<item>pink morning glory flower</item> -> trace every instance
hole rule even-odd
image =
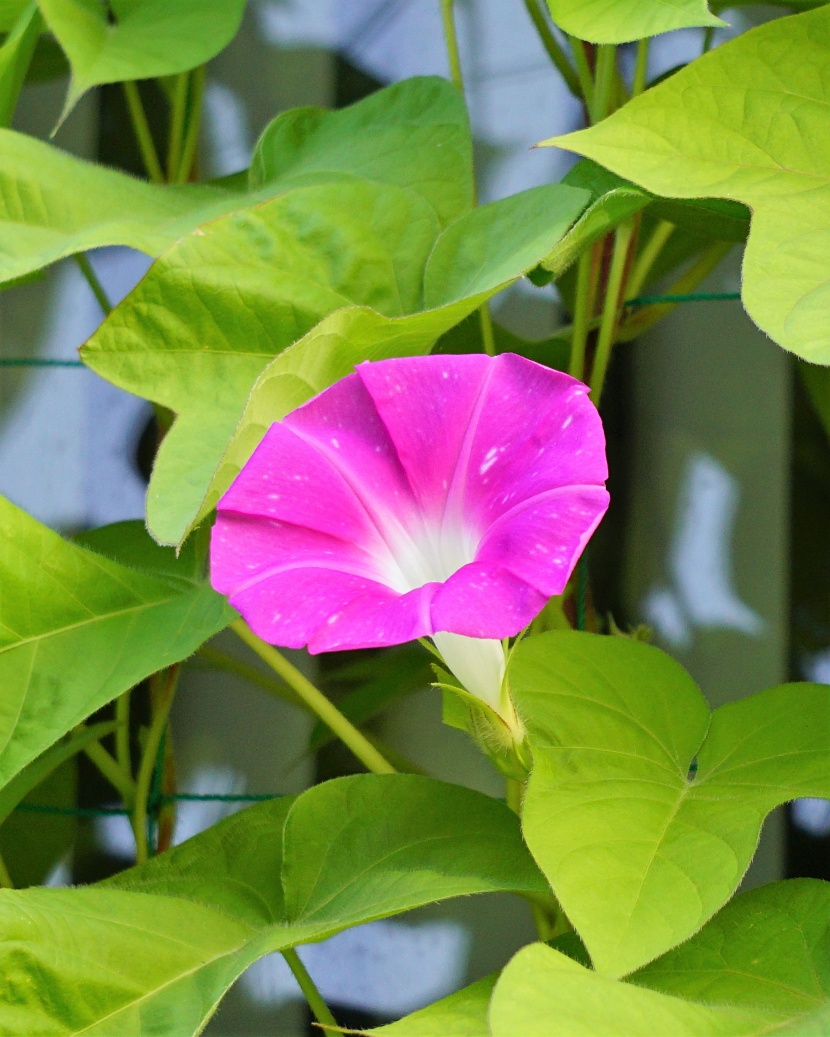
[[[511,353],[493,358],[478,354],[405,358],[365,364],[272,426],[219,504],[211,544],[211,580],[262,639],[277,645],[319,652],[393,645],[429,636],[463,685],[501,713],[504,657],[500,640],[517,634],[538,614],[550,596],[561,593],[583,548],[608,507],[607,472],[602,425],[582,383]]]

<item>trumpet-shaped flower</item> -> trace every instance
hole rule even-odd
[[[211,579],[263,640],[286,647],[308,646],[311,653],[391,645],[430,635],[462,684],[499,712],[504,659],[499,639],[515,635],[536,616],[550,596],[561,593],[583,548],[608,506],[602,424],[584,385],[570,377],[511,354],[492,358],[482,355],[427,356],[367,363],[273,425],[219,504],[211,545]]]

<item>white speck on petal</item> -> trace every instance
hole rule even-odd
[[[562,424],[562,430],[568,428],[571,423],[573,419],[573,415],[568,415]]]

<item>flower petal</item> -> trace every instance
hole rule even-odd
[[[337,468],[370,512],[383,518],[393,512],[403,525],[411,522],[415,512],[415,504],[410,486],[389,433],[379,416],[373,400],[359,376],[352,373],[285,417],[283,424],[314,445]]]
[[[563,592],[572,571],[585,545],[607,509],[609,496],[604,487],[580,486],[550,491],[516,507],[494,523],[487,531],[476,554],[476,562],[509,571],[549,597]]]
[[[324,568],[309,567],[287,570],[268,576],[230,595],[230,604],[240,612],[257,635],[270,643],[298,649],[310,642],[318,631],[356,600],[361,599],[368,603],[386,603],[400,596],[382,585],[354,574],[339,572]]]
[[[598,412],[587,396],[586,386],[569,376],[514,355],[504,354],[494,359],[494,374],[487,382],[465,450],[460,459],[447,516],[456,521],[461,513],[467,523],[474,522],[483,533],[495,520],[516,505],[540,493],[571,485],[604,485],[607,475],[604,434]]]
[[[211,577],[214,588],[223,594],[233,594],[267,577],[290,569],[320,567],[361,576],[373,580],[379,580],[376,560],[360,546],[311,529],[257,516],[220,511],[211,533]]]
[[[401,644],[430,634],[432,630],[430,615],[430,604],[439,584],[430,583],[402,595],[383,595],[373,590],[353,600],[318,629],[309,642],[309,651],[313,654],[344,649],[370,648]]]
[[[383,552],[377,528],[353,489],[331,462],[284,423],[275,423],[270,428],[235,481],[219,502],[218,509],[283,521]]]
[[[427,518],[440,518],[460,453],[484,382],[493,363],[492,357],[474,355],[405,358],[358,365],[356,370],[371,396],[396,450],[418,503]]]
[[[433,640],[445,663],[467,691],[479,697],[496,712],[500,714],[502,707],[502,684],[506,667],[505,653],[500,639],[471,638],[451,633],[434,633]]]
[[[545,605],[547,596],[517,576],[496,566],[473,562],[461,568],[442,585],[436,593],[432,606],[432,630],[462,634],[470,637],[499,639],[515,635],[534,618]]]

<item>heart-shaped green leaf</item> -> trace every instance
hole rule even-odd
[[[177,544],[216,503],[269,425],[366,360],[425,352],[445,332],[489,297],[537,264],[573,222],[587,200],[587,192],[561,185],[532,189],[464,215],[442,232],[433,208],[415,192],[355,179],[299,189],[207,225],[169,250],[81,351],[84,362],[117,385],[167,406],[180,415],[160,448],[148,494],[148,525],[160,542]]]
[[[4,689],[0,709],[0,786],[86,717],[146,676],[191,654],[204,641],[223,628],[235,616],[223,599],[204,582],[133,569],[66,541],[0,497],[0,685]]]
[[[772,1032],[818,1036],[819,1031],[770,1030],[767,1013],[739,1008],[715,1008],[641,988],[603,976],[586,968],[544,944],[532,944],[519,952],[504,969],[492,997],[489,1016],[491,1037],[548,1037],[557,1031],[572,1037],[652,1037],[659,1034],[674,1037],[751,1037]]]
[[[830,127],[827,93],[830,83],[830,5],[814,11],[770,22],[723,45],[631,102],[594,127],[547,141],[587,156],[658,195],[687,198],[715,196],[742,202],[754,212],[744,260],[742,294],[747,313],[783,347],[810,361],[830,364],[830,332],[825,318],[830,301],[830,184],[828,178]]]
[[[0,1004],[0,1029],[13,1033],[50,1034],[87,1033],[102,1037],[139,1032],[147,1037],[187,1037],[199,1033],[225,991],[246,966],[267,952],[332,935],[344,928],[451,896],[493,891],[544,894],[548,886],[523,845],[517,819],[503,804],[470,790],[417,776],[361,776],[330,781],[301,795],[251,807],[166,854],[98,886],[69,890],[0,891],[0,928],[6,989],[15,993]]]
[[[721,26],[727,24],[711,13],[706,0],[671,0],[667,2],[651,0],[546,0],[554,22],[570,34],[594,43],[613,44],[629,42],[679,28],[703,26]]]
[[[524,827],[527,842],[584,942],[598,971],[616,976],[629,973],[690,936],[725,903],[737,887],[754,853],[763,819],[775,806],[801,795],[830,796],[830,687],[799,683],[775,688],[710,712],[699,690],[683,668],[660,650],[625,639],[570,632],[545,634],[522,641],[511,658],[510,684],[533,751],[534,765],[525,800]]]
[[[490,998],[499,974],[493,973],[453,994],[446,997],[395,1022],[365,1031],[375,1037],[484,1037],[489,1033],[487,1020]]]
[[[288,188],[352,176],[413,190],[429,202],[443,227],[473,207],[472,143],[464,98],[452,84],[440,77],[414,77],[375,92],[356,104],[337,111],[302,107],[281,114],[265,129],[255,149],[250,168],[250,188],[257,189],[278,182]]]
[[[75,253],[108,245],[126,245],[153,256],[205,221],[252,202],[248,193],[206,185],[165,187],[141,182],[127,175],[78,159],[51,145],[12,130],[0,129],[0,231],[4,245],[0,257],[0,283],[9,282]]]
[[[0,129],[0,232],[4,244],[0,258],[0,284],[15,280],[73,253],[110,245],[127,245],[154,257],[203,223],[298,186],[356,176],[413,190],[429,204],[442,226],[471,208],[472,146],[464,102],[451,83],[436,77],[421,77],[393,85],[348,108],[335,112],[302,107],[282,114],[265,130],[254,157],[249,184],[222,185],[153,185],[69,155],[59,149],[25,135]]]
[[[804,1034],[815,1032],[809,1024],[821,1019],[830,1024],[830,883],[811,879],[798,879],[770,884],[742,894],[729,903],[690,940],[630,977],[632,983],[679,997],[724,1008],[732,1007],[769,1012],[770,1022],[791,1023],[793,1032]]]
[[[67,55],[72,71],[72,79],[64,110],[64,117],[88,88],[101,84],[152,78],[183,72],[203,64],[222,50],[236,34],[245,6],[245,0],[201,0],[195,6],[191,0],[110,0],[107,6],[95,0],[37,0],[48,27]],[[115,22],[109,20],[110,10]]]
[[[622,982],[608,979],[539,944],[522,950],[505,969],[493,996],[490,1018],[493,1037],[516,1033],[536,1037],[549,1034],[552,1018],[563,1031],[578,1037],[601,1034],[611,1037],[648,1037],[656,1032],[689,1037],[753,1037],[772,1033],[799,1037],[820,1037],[828,1032],[830,1014],[830,883],[806,879],[771,884],[737,897],[688,942]]]

